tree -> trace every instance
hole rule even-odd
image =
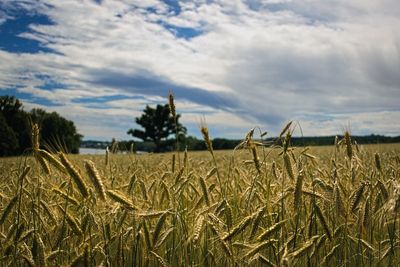
[[[8,156],[13,155],[17,152],[18,148],[18,141],[13,130],[7,123],[2,113],[0,113],[0,156]]]
[[[0,156],[8,156],[21,154],[27,151],[31,148],[31,127],[32,123],[37,123],[41,129],[41,135],[40,140],[42,147],[47,148],[51,147],[57,150],[62,149],[72,153],[78,153],[82,136],[78,134],[73,122],[65,119],[55,112],[49,113],[41,109],[34,109],[28,113],[23,110],[22,102],[12,96],[0,96]]]
[[[78,134],[75,126],[73,122],[66,119],[62,117],[56,112],[49,113],[41,109],[33,109],[31,112],[32,121],[38,123],[40,129],[41,143],[54,149],[59,150],[63,149],[71,153],[79,153],[79,148],[82,136],[83,135]]]
[[[18,99],[13,96],[0,96],[0,112],[3,116],[9,128],[11,128],[13,132],[18,144],[14,151],[8,151],[7,153],[10,155],[22,154],[25,150],[31,146],[31,135],[30,130],[29,117],[27,113],[23,109],[22,103]]]
[[[144,128],[144,130],[134,129],[130,129],[127,133],[144,141],[150,141],[154,142],[155,146],[155,152],[159,152],[165,150],[168,145],[173,146],[174,140],[172,139],[168,139],[169,136],[176,133],[176,128],[178,133],[178,142],[185,136],[187,130],[179,122],[180,115],[178,114],[176,117],[176,126],[173,118],[170,114],[169,104],[164,105],[157,105],[155,109],[147,105],[143,112],[141,117],[136,118],[136,123]]]
[[[7,95],[5,96],[1,96],[0,99],[0,112],[6,117],[4,118],[9,118],[14,114],[22,109],[22,103],[17,99],[13,96],[9,96]]]

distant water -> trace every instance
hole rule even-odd
[[[82,146],[79,150],[79,154],[84,155],[105,155],[106,151],[105,149],[87,148],[82,148]],[[136,151],[136,154],[146,154],[149,152],[141,151]],[[117,153],[122,154],[126,154],[126,152],[120,152],[120,151]]]
[[[88,155],[88,154],[92,155],[96,155],[103,154],[105,155],[105,149],[88,148],[80,148],[79,150],[79,154],[83,154],[84,156],[84,154]]]

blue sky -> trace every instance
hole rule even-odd
[[[200,136],[198,124],[204,116],[213,137],[242,138],[249,129],[258,127],[274,136],[290,120],[298,121],[305,135],[330,135],[339,134],[349,127],[353,134],[372,134],[399,135],[400,128],[400,2],[393,0],[318,1],[314,0],[197,0],[193,1],[129,0],[112,1],[72,0],[65,1],[51,0],[0,0],[0,95],[15,95],[23,101],[26,110],[37,107],[56,112],[75,122],[79,131],[87,139],[128,139],[127,130],[136,127],[134,120],[146,106],[166,103],[169,90],[175,93],[177,111],[182,114],[182,122],[188,129],[190,135]]]

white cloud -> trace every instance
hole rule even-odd
[[[162,1],[104,1],[100,4],[90,1],[69,1],[41,0],[35,5],[21,4],[31,11],[45,14],[56,24],[52,25],[30,25],[32,31],[19,36],[37,41],[60,54],[16,54],[0,51],[0,60],[11,64],[0,64],[0,89],[20,85],[19,91],[33,94],[65,106],[60,112],[70,112],[71,105],[80,112],[73,118],[84,121],[83,116],[96,120],[90,113],[121,117],[122,125],[129,114],[139,114],[148,100],[151,104],[162,100],[151,101],[150,96],[165,97],[171,88],[155,89],[138,78],[144,73],[161,84],[175,86],[190,92],[195,88],[216,96],[229,94],[234,100],[219,108],[216,100],[198,99],[205,94],[176,96],[185,122],[194,128],[196,116],[204,112],[211,127],[223,129],[219,133],[228,135],[229,130],[239,132],[236,137],[257,124],[276,135],[285,121],[292,119],[305,119],[303,129],[310,134],[335,134],[339,126],[351,120],[354,133],[373,133],[394,134],[400,130],[397,126],[400,94],[400,32],[397,28],[400,23],[400,3],[394,0],[348,1],[341,0],[327,1],[310,0],[306,1],[267,0],[229,1],[183,1],[179,3],[181,11],[178,15]],[[85,102],[78,105],[74,100],[95,97],[106,97],[112,95],[126,95],[129,99],[108,101],[103,109],[96,109]],[[108,73],[117,73],[124,77],[135,77],[135,85],[125,82],[124,86],[115,81],[104,83],[98,81]],[[37,74],[50,76],[52,80],[68,86],[49,92],[43,88],[43,78]],[[84,126],[91,123],[87,120],[79,125],[89,137],[98,131],[98,126]],[[333,119],[325,122],[318,121],[322,114]],[[185,32],[194,36],[179,38]],[[143,96],[140,100],[132,99],[136,95]],[[362,118],[369,117],[371,121]]]

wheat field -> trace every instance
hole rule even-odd
[[[400,213],[400,145],[356,145],[347,132],[342,140],[332,140],[333,145],[328,147],[291,147],[290,142],[290,129],[285,129],[279,140],[272,144],[264,144],[262,140],[254,138],[251,130],[237,149],[230,151],[213,151],[211,144],[207,151],[138,155],[133,154],[77,155],[49,153],[39,148],[38,140],[34,140],[33,155],[0,159],[0,266],[315,266],[400,266],[399,244]]]

